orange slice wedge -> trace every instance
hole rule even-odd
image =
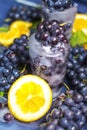
[[[73,32],[75,32],[79,30],[82,30],[87,36],[87,14],[77,14],[74,22],[73,28]]]

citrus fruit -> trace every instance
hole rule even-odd
[[[18,29],[17,31],[16,29],[16,33],[15,30],[9,30],[8,32],[4,32],[0,33],[0,44],[2,44],[2,45],[7,47],[12,44],[13,44],[14,39],[18,37],[19,33]]]
[[[82,30],[87,36],[87,14],[76,14],[76,16],[73,27],[73,32],[75,32],[79,30]]]
[[[50,87],[47,82],[38,76],[32,75],[26,75],[24,76],[23,76],[16,80],[11,87],[8,94],[8,106],[10,111],[16,119],[26,122],[34,121],[40,118],[45,115],[48,110],[50,109],[52,101],[52,92],[50,88]]]

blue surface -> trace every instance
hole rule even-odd
[[[31,124],[27,123],[22,123],[15,120],[13,122],[9,123],[0,123],[0,130],[39,130],[38,125],[39,127],[39,125],[42,120],[36,121],[38,122],[30,123]],[[4,17],[5,19],[8,11],[8,10],[12,5],[17,4],[14,0],[0,0],[0,27],[3,23]],[[84,13],[82,12],[87,13],[87,7],[86,3],[82,3],[78,1],[80,0],[75,0],[78,4],[79,2],[78,11]],[[38,3],[40,3],[40,0],[31,0]],[[84,130],[87,130],[87,128],[86,126]]]

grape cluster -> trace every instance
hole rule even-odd
[[[68,59],[67,66],[66,78],[69,83],[71,88],[74,89],[75,89],[80,92],[83,93],[85,93],[85,90],[87,90],[87,51],[82,47],[77,47],[79,46],[72,48],[71,49],[70,54]]]
[[[11,19],[13,21],[18,20],[22,20],[32,22],[37,20],[41,20],[41,10],[37,8],[29,6],[23,6],[25,5],[18,6],[14,5],[16,6],[11,7],[10,11],[8,12],[8,16],[7,17]]]
[[[82,129],[86,123],[87,121],[87,101],[84,100],[84,96],[72,90],[68,90],[70,91],[66,91],[66,93],[64,93],[57,98],[54,102],[53,107],[51,111],[46,117],[46,124],[45,122],[42,126],[41,124],[41,130],[82,130]]]
[[[57,20],[53,20],[49,21],[48,20],[44,20],[44,21],[39,24],[38,24],[37,28],[37,32],[35,36],[35,38],[40,41],[41,41],[43,46],[51,46],[53,49],[53,46],[57,47],[55,46],[59,43],[63,44],[61,43],[65,43],[64,44],[68,43],[67,39],[64,32],[65,32],[63,26],[60,26],[58,21]]]
[[[73,1],[71,0],[43,0],[47,5],[51,11],[56,10],[62,11],[63,10],[69,8],[73,5]]]
[[[21,73],[19,68],[17,67],[24,66],[25,64],[29,65],[29,54],[27,46],[28,46],[28,37],[25,35],[23,35],[19,38],[14,40],[14,44],[13,44],[8,48],[3,47],[2,46],[3,50],[0,54],[0,91],[8,91],[11,85],[18,77],[22,75],[22,73]],[[25,73],[28,73],[28,69],[27,72]]]
[[[20,76],[20,72],[19,71],[9,59],[4,53],[0,53],[0,91],[8,91],[10,87],[11,84]]]
[[[10,59],[11,61],[12,59],[12,63],[13,61],[15,65],[19,65],[17,64],[21,65],[19,64],[23,65],[22,64],[24,65],[29,63],[29,53],[28,49],[29,51],[28,47],[28,43],[29,37],[25,36],[27,35],[23,35],[19,38],[17,38],[15,39],[13,44],[9,47],[5,53],[6,54],[7,54]]]

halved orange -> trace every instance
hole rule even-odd
[[[78,14],[80,13],[76,14],[75,21],[74,20],[73,30],[71,31],[75,32],[79,30],[83,31],[87,36],[87,14]]]
[[[26,75],[24,76],[23,76],[16,80],[11,87],[8,94],[8,105],[9,109],[15,118],[22,121],[27,122],[35,121],[36,120],[40,118],[45,115],[48,110],[50,109],[52,101],[52,89],[51,91],[50,87],[47,82],[38,76],[32,75]]]

